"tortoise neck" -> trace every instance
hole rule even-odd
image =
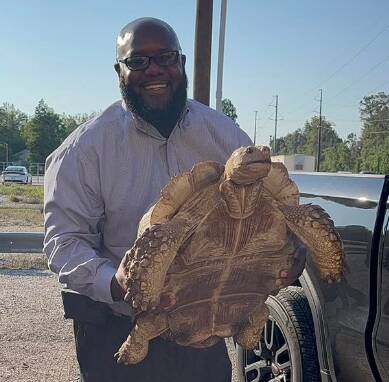
[[[233,219],[244,219],[250,216],[254,213],[259,198],[262,190],[262,181],[260,180],[254,183],[247,185],[239,185],[234,183],[230,180],[224,180],[220,185],[221,196],[225,203],[227,212]]]

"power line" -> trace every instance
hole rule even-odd
[[[373,132],[365,131],[364,134],[388,134],[389,132],[389,131],[377,131]]]
[[[369,74],[382,64],[389,59],[389,55],[385,56],[383,60],[382,60],[378,63],[372,67],[366,72],[361,76],[352,82],[347,86],[340,91],[334,96],[333,95],[332,99],[335,98],[354,85],[358,82],[363,79]]]
[[[316,86],[312,89],[311,90],[304,93],[303,96],[313,92],[316,88],[322,87],[323,84],[331,79],[338,73],[352,62],[365,50],[381,35],[389,28],[389,24],[383,27],[375,36],[364,45],[348,60],[332,73],[324,80],[320,82],[320,84]],[[307,105],[307,101],[303,104],[302,104],[295,109],[288,113],[288,115],[292,114],[300,110],[306,105]]]
[[[318,86],[322,86],[323,84],[331,79],[338,73],[352,62],[365,50],[386,30],[389,28],[389,24],[382,29],[366,44],[359,50],[347,61],[337,69],[329,76],[318,85]]]
[[[372,93],[376,91],[377,89],[382,88],[385,86],[389,86],[389,82],[385,82],[385,83],[379,85],[368,93]]]

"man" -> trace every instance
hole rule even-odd
[[[185,72],[186,57],[182,54],[177,36],[169,25],[159,19],[143,18],[132,22],[122,29],[117,39],[117,60],[115,67],[119,80],[123,101],[114,103],[100,115],[82,125],[66,139],[64,143],[47,158],[45,181],[45,249],[51,270],[59,274],[59,281],[78,294],[67,292],[63,294],[66,317],[74,320],[76,347],[82,381],[90,382],[129,381],[155,382],[194,381],[226,382],[231,379],[231,366],[223,340],[206,350],[180,346],[172,342],[158,338],[152,341],[148,355],[141,363],[131,366],[117,365],[114,355],[133,327],[130,306],[123,301],[125,286],[122,259],[127,249],[131,247],[136,237],[137,225],[149,206],[158,198],[160,191],[174,175],[187,171],[196,163],[207,159],[224,163],[234,149],[252,142],[229,118],[197,102],[187,99],[187,78]],[[293,271],[280,273],[280,280],[287,284],[294,278]]]

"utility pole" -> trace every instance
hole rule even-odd
[[[320,167],[321,149],[321,141],[322,121],[322,89],[320,89],[320,98],[319,117],[318,135],[317,142],[317,149],[316,168],[316,172],[318,172],[320,171]]]
[[[212,24],[213,0],[197,0],[196,18],[195,37],[194,68],[194,92],[193,90],[194,99],[208,106],[209,106],[210,90],[211,49],[212,35]]]
[[[277,133],[278,115],[278,95],[276,95],[275,114],[275,124],[274,133],[273,150],[273,155],[276,155],[277,153],[277,145],[276,141],[277,137]]]
[[[258,111],[255,111],[254,131],[254,135],[253,140],[254,145],[256,144],[257,128],[257,115]]]
[[[8,143],[0,143],[2,145],[5,147],[6,155],[6,162],[8,165],[9,158]]]
[[[219,33],[219,40],[218,63],[217,81],[216,98],[216,111],[222,111],[222,92],[223,70],[224,53],[225,37],[226,14],[227,6],[227,0],[221,0],[220,24]]]

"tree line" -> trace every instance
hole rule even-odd
[[[376,94],[365,96],[360,103],[360,114],[362,125],[360,137],[351,132],[345,140],[341,139],[334,128],[334,123],[322,116],[322,123],[320,167],[321,171],[347,171],[356,172],[365,171],[384,174],[389,172],[389,95],[381,92]],[[66,137],[82,123],[93,117],[97,113],[72,115],[56,113],[44,100],[40,100],[32,116],[28,116],[13,105],[5,103],[0,107],[0,162],[6,161],[6,149],[11,162],[14,154],[24,149],[29,149],[28,163],[43,163],[48,155],[63,142]],[[319,126],[319,117],[315,116],[305,123],[303,127],[276,140],[276,153],[287,155],[295,154],[316,155]],[[237,116],[236,108],[229,99],[223,99],[222,104],[222,111],[236,122]]]
[[[33,115],[29,117],[27,114],[19,110],[13,105],[5,103],[0,107],[0,162],[6,162],[7,152],[10,163],[15,154],[25,149],[29,149],[29,156],[25,164],[32,163],[44,163],[47,156],[56,148],[60,145],[67,136],[81,124],[92,117],[95,113],[89,115],[85,114],[70,115],[66,114],[57,114],[42,98],[36,107]]]
[[[334,128],[334,123],[322,117],[320,170],[329,172],[346,171],[357,173],[362,171],[380,174],[389,174],[389,95],[381,92],[376,94],[365,96],[360,102],[361,133],[359,139],[354,133],[350,133],[345,140],[340,138]],[[294,154],[317,155],[317,146],[319,126],[320,122],[319,117],[315,116],[305,123],[303,127],[276,140],[276,153],[288,155]]]

